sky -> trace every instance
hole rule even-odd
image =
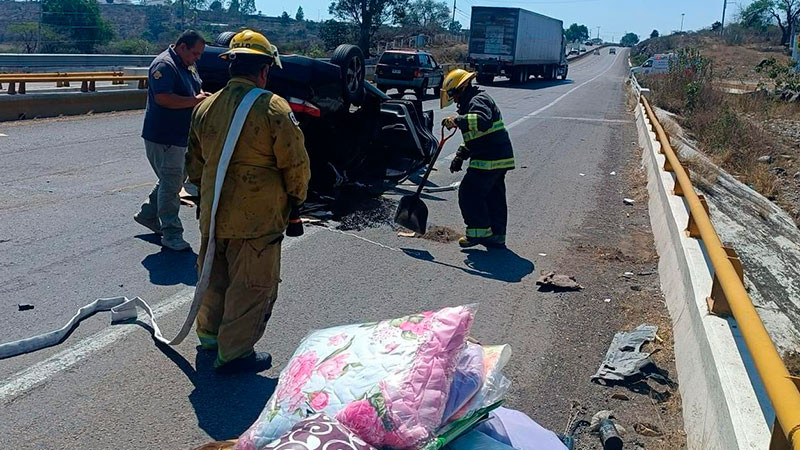
[[[456,19],[468,28],[471,6],[496,6],[519,7],[562,20],[566,29],[571,23],[585,24],[590,30],[592,37],[596,37],[600,26],[599,34],[604,40],[617,42],[625,32],[634,32],[642,39],[647,38],[654,28],[664,35],[681,28],[681,13],[685,14],[683,30],[695,30],[710,26],[714,22],[721,19],[723,0],[456,0],[457,10]],[[257,8],[265,15],[278,16],[285,10],[294,16],[298,6],[302,5],[307,19],[314,20],[331,18],[327,12],[331,0],[256,0]],[[726,16],[726,23],[738,12],[740,7],[749,4],[752,0],[729,0]]]

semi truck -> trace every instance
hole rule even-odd
[[[562,21],[519,8],[473,6],[472,10],[468,54],[468,63],[478,73],[477,80],[479,84],[491,84],[496,76],[503,75],[507,77],[515,84],[520,84],[529,80],[531,76],[552,80],[558,77],[566,80],[568,69],[566,57],[566,40],[564,36]]]

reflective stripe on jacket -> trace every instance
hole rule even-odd
[[[508,170],[513,169],[515,165],[512,145],[503,121],[501,112],[492,98],[486,93],[475,87],[471,87],[459,98],[458,109],[459,116],[455,120],[462,133],[464,144],[470,156],[469,168],[484,170]]]

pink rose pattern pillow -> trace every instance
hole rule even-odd
[[[335,417],[343,425],[375,447],[411,448],[429,438],[441,423],[458,356],[463,348],[474,317],[474,306],[460,306],[378,322],[343,326],[315,331],[306,336],[280,376],[276,390],[259,418],[240,439],[238,448],[260,448],[285,433],[310,414],[322,412]]]
[[[290,432],[260,448],[247,444],[246,450],[316,450],[320,449],[329,450],[376,450],[346,428],[342,426],[335,420],[324,414],[316,414],[296,424]]]

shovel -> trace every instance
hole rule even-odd
[[[427,224],[428,210],[425,204],[420,197],[422,190],[445,143],[456,133],[457,129],[454,129],[449,135],[445,137],[445,128],[442,127],[440,140],[437,149],[430,162],[427,169],[414,194],[403,196],[399,203],[398,209],[395,215],[395,223],[420,234],[425,234]]]

